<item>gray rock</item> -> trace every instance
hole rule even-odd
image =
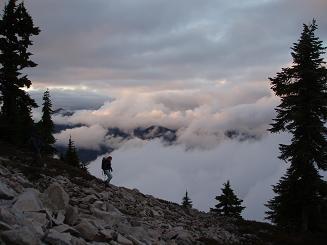
[[[117,241],[119,244],[126,245],[133,245],[133,242],[120,234],[118,234]]]
[[[91,203],[95,202],[98,198],[93,194],[92,194],[90,195],[89,195],[81,199],[82,202],[85,203]]]
[[[59,225],[63,224],[65,219],[65,215],[63,210],[60,210],[56,212],[56,215],[53,219],[53,221],[55,225]]]
[[[37,190],[33,189],[26,189],[25,192],[24,192],[18,196],[12,208],[19,211],[28,211],[35,212],[39,211],[43,209],[43,206],[39,198],[39,193]]]
[[[115,241],[112,241],[108,244],[113,245],[121,245],[119,243]]]
[[[58,231],[51,229],[47,235],[44,240],[48,243],[52,245],[71,245],[72,236],[68,233],[59,233]]]
[[[36,212],[24,212],[23,214],[25,218],[30,219],[30,220],[38,223],[42,226],[45,227],[48,223],[48,221],[46,213]]]
[[[146,244],[140,241],[133,236],[132,235],[128,235],[127,238],[128,239],[133,242],[134,245],[146,245]]]
[[[100,196],[101,196],[103,200],[107,201],[110,200],[113,195],[110,191],[105,191],[101,193],[100,192]]]
[[[10,174],[10,172],[5,167],[1,166],[0,167],[0,175],[5,176],[11,175]],[[0,158],[0,162],[5,162],[9,161],[9,159],[1,157]]]
[[[100,230],[100,234],[102,234],[106,240],[110,241],[111,240],[117,240],[117,233],[115,231],[108,229],[103,229],[105,230]]]
[[[84,239],[80,238],[72,237],[71,244],[74,245],[87,245],[88,244]]]
[[[76,207],[74,207],[70,205],[68,205],[65,211],[66,211],[66,213],[64,223],[65,223],[72,226],[76,225],[79,219],[78,210],[78,208]]]
[[[100,201],[99,200],[95,201],[92,205],[92,206],[101,210],[105,210],[106,209],[105,204],[103,201]]]
[[[34,185],[30,183],[24,176],[20,174],[20,175],[15,176],[15,180],[19,183],[25,188],[32,188],[33,186]]]
[[[97,237],[98,233],[98,229],[95,227],[89,222],[85,220],[82,220],[82,222],[75,226],[74,227],[76,230],[80,232],[82,238],[86,239],[84,240],[92,241]]]
[[[75,236],[78,237],[80,236],[80,232],[75,229],[72,227],[68,225],[64,224],[61,225],[53,227],[53,230],[55,230],[60,233],[64,233],[65,232]]]
[[[94,219],[94,217],[92,217],[92,219],[87,220],[99,230],[103,230],[106,224],[103,220],[98,219]]]
[[[17,195],[15,191],[10,188],[4,183],[0,182],[0,199],[5,199],[10,200],[12,199]]]
[[[40,238],[42,238],[44,235],[43,227],[37,222],[33,221],[32,221],[30,226],[29,224],[29,226],[34,233]]]
[[[181,245],[192,245],[193,243],[194,238],[192,236],[188,231],[184,230],[184,231],[179,232],[177,238],[176,237],[176,242]]]
[[[18,223],[18,221],[15,215],[14,215],[7,209],[8,208],[2,207],[0,209],[0,220],[10,225],[13,225]]]
[[[115,206],[108,202],[105,203],[106,207],[106,211],[111,213],[115,213],[121,215],[122,215],[122,214]]]
[[[0,230],[3,231],[10,230],[13,228],[11,226],[4,222],[0,221]]]
[[[45,206],[53,210],[64,210],[67,208],[69,201],[69,196],[60,184],[56,183],[53,183],[48,187],[42,195],[42,200]]]
[[[100,210],[96,208],[91,208],[91,211],[92,213],[96,218],[104,220],[108,226],[112,227],[115,225],[123,223],[127,223],[127,219],[126,218],[122,213],[118,212],[108,212]]]
[[[7,244],[14,245],[41,245],[41,241],[36,234],[31,231],[32,230],[27,227],[23,227],[21,228],[2,232],[1,235],[2,240]]]

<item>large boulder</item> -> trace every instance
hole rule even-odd
[[[82,220],[82,222],[75,226],[74,227],[76,230],[80,232],[82,238],[89,241],[94,241],[95,239],[98,235],[98,229],[89,222],[86,220]]]
[[[4,244],[17,245],[39,245],[41,244],[41,240],[38,237],[32,230],[27,227],[23,227],[18,229],[13,230],[5,231],[1,233],[1,239],[6,243]]]
[[[35,212],[39,211],[43,209],[43,206],[41,201],[39,197],[39,193],[37,190],[30,188],[32,189],[26,189],[23,193],[18,196],[12,208],[18,211],[27,212],[25,211]]]
[[[43,202],[46,207],[51,209],[52,210],[64,210],[67,208],[69,201],[69,196],[65,191],[60,184],[57,183],[53,183],[48,187],[42,195],[41,198]]]

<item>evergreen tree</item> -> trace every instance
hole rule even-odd
[[[215,198],[218,202],[219,203],[215,205],[215,208],[211,208],[210,211],[220,215],[224,215],[225,216],[241,218],[241,214],[242,210],[246,207],[241,206],[242,200],[238,199],[238,198],[234,193],[234,192],[231,188],[230,183],[231,182],[227,181],[222,189],[222,193],[220,196],[216,196]]]
[[[1,111],[0,115],[1,129],[1,136],[6,139],[17,143],[21,143],[27,140],[33,123],[31,116],[31,109],[38,106],[23,88],[30,88],[31,82],[26,75],[22,74],[22,69],[33,67],[37,65],[29,59],[32,54],[27,49],[32,44],[31,37],[40,33],[39,28],[34,26],[31,16],[28,14],[23,2],[18,4],[16,0],[9,0],[8,4],[5,6],[3,15],[0,21],[0,62],[1,66],[0,71],[0,99]]]
[[[281,98],[281,102],[276,109],[277,115],[270,131],[274,133],[286,131],[293,135],[289,145],[281,144],[279,148],[281,153],[279,158],[291,164],[286,174],[273,189],[277,195],[265,205],[271,210],[266,212],[267,218],[280,227],[291,230],[318,230],[327,221],[326,210],[326,183],[319,174],[319,170],[327,170],[327,144],[326,140],[327,132],[325,125],[327,117],[327,70],[321,55],[325,53],[321,41],[314,35],[317,27],[314,19],[311,25],[305,25],[299,41],[293,45],[292,50],[293,63],[291,67],[285,68],[273,78],[270,78],[273,91]]]
[[[43,150],[46,154],[53,155],[51,154],[55,153],[55,149],[53,146],[54,142],[55,144],[55,139],[53,135],[54,129],[54,124],[52,120],[51,116],[53,112],[52,107],[52,103],[50,97],[50,93],[48,89],[44,92],[43,99],[42,118],[39,123],[39,126],[43,142],[44,143]]]
[[[188,209],[192,208],[192,202],[190,198],[189,199],[187,189],[184,198],[183,196],[182,207]]]
[[[80,161],[75,147],[74,142],[71,138],[71,136],[70,136],[67,150],[64,159],[66,163],[72,166],[79,167],[80,167]]]

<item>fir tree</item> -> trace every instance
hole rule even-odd
[[[326,212],[326,192],[326,183],[319,174],[319,170],[327,170],[327,144],[326,140],[327,132],[325,125],[327,117],[327,70],[321,55],[325,53],[321,41],[314,35],[317,27],[314,19],[311,25],[303,25],[303,31],[298,42],[293,45],[291,54],[293,58],[293,63],[291,67],[285,68],[273,78],[270,79],[274,93],[281,98],[281,102],[276,109],[277,115],[270,131],[274,133],[286,131],[293,135],[289,145],[281,144],[279,149],[281,153],[279,158],[291,164],[286,174],[273,189],[277,195],[265,205],[271,210],[266,212],[267,218],[280,227],[290,230],[314,231],[319,229],[327,219]]]
[[[46,154],[53,155],[51,154],[55,153],[55,149],[53,146],[54,142],[55,144],[55,139],[53,135],[54,129],[54,124],[52,120],[51,116],[53,112],[52,107],[52,103],[50,98],[50,94],[49,90],[44,91],[43,99],[42,118],[39,123],[39,126],[43,142],[44,143],[43,150]]]
[[[26,141],[29,137],[29,133],[33,124],[31,116],[31,109],[38,106],[23,88],[29,88],[32,82],[22,72],[23,69],[37,66],[34,62],[30,60],[31,53],[28,51],[28,47],[32,45],[31,36],[40,34],[39,28],[34,26],[33,21],[26,9],[23,2],[18,4],[16,0],[9,0],[8,4],[5,6],[3,15],[0,21],[0,62],[1,66],[0,71],[0,99],[1,111],[0,115],[1,129],[1,136],[6,139],[19,143]]]
[[[189,199],[187,189],[184,198],[183,196],[182,207],[188,209],[192,208],[192,202],[190,198]]]
[[[72,166],[79,167],[80,167],[80,161],[75,147],[74,142],[71,138],[71,136],[70,136],[67,150],[64,159],[66,163]]]
[[[215,198],[218,202],[215,206],[215,208],[211,208],[210,211],[220,215],[226,216],[233,217],[241,218],[241,214],[242,210],[246,207],[240,206],[243,201],[238,198],[234,193],[234,192],[231,188],[229,181],[227,181],[222,189],[222,193],[220,196],[216,196]]]

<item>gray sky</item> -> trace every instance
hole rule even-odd
[[[232,86],[241,86],[245,83],[254,83],[258,86],[267,86],[267,77],[272,76],[282,67],[290,62],[290,47],[299,37],[303,23],[309,23],[313,18],[317,19],[319,27],[318,34],[324,42],[327,38],[327,20],[326,16],[327,4],[326,0],[237,0],[231,1],[209,0],[180,0],[176,1],[158,0],[68,0],[25,0],[26,4],[37,25],[41,28],[42,32],[36,39],[33,47],[34,59],[40,65],[30,73],[35,87],[42,86],[74,87],[110,93],[121,93],[121,90],[131,89],[135,91],[154,90],[179,90],[212,86],[220,82],[225,82]]]
[[[245,212],[246,218],[263,219],[264,204],[272,195],[270,185],[277,182],[285,167],[277,158],[277,146],[286,136],[269,136],[266,131],[274,115],[274,108],[279,102],[270,89],[268,77],[273,76],[282,68],[291,64],[290,48],[298,39],[302,30],[302,25],[316,18],[319,27],[317,34],[327,47],[327,0],[242,0],[225,1],[215,0],[118,0],[25,0],[26,5],[35,22],[43,31],[36,37],[32,48],[33,60],[40,65],[27,71],[33,82],[31,92],[36,99],[46,88],[50,88],[55,106],[78,110],[72,117],[54,116],[55,123],[81,123],[86,126],[61,132],[56,137],[59,144],[66,144],[70,134],[75,139],[77,147],[97,149],[102,145],[124,146],[114,153],[116,168],[114,183],[138,188],[143,191],[175,201],[180,200],[187,187],[195,202],[195,206],[204,210],[213,205],[212,198],[217,195],[223,182],[229,179],[239,195],[244,199],[248,208]],[[147,143],[136,144],[106,137],[106,127],[120,127],[126,131],[136,127],[158,125],[178,129],[178,145],[166,148],[156,141]],[[258,136],[259,140],[240,142],[227,140],[223,133],[230,128]]]

